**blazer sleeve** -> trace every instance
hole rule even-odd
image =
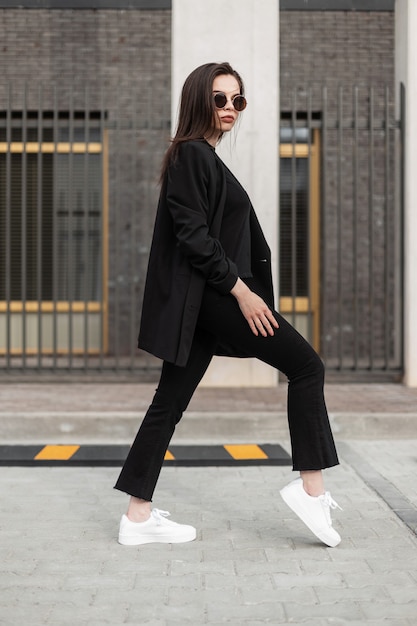
[[[229,293],[238,279],[238,271],[236,266],[226,255],[219,241],[210,234],[209,218],[211,205],[215,207],[217,187],[217,166],[211,148],[200,142],[189,141],[181,145],[177,161],[168,169],[166,192],[167,206],[173,221],[174,232],[179,249],[191,265],[202,273],[209,284],[223,294]]]

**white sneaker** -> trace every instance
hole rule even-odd
[[[323,495],[316,497],[309,496],[304,489],[302,479],[298,478],[282,489],[280,493],[283,499],[286,503],[298,516],[306,525],[322,542],[331,547],[337,546],[341,542],[341,537],[333,527],[330,513],[330,509],[341,508],[332,498],[329,492],[325,492]]]
[[[196,537],[196,529],[192,526],[180,524],[174,522],[166,519],[171,513],[154,508],[151,512],[149,519],[144,522],[136,523],[129,520],[126,515],[123,515],[120,524],[118,542],[123,545],[137,545],[156,542],[163,543],[179,543],[193,541]]]

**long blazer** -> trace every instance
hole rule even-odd
[[[226,255],[219,241],[220,232],[226,197],[226,182],[224,166],[212,147],[205,140],[197,141],[192,140],[181,144],[176,162],[169,167],[163,182],[156,216],[145,287],[138,343],[138,347],[162,359],[180,366],[185,366],[190,352],[205,285],[209,284],[223,294],[228,294],[233,287],[238,277],[237,267]],[[271,254],[254,210],[251,205],[250,218],[252,272],[260,287],[260,294],[272,309],[274,300],[271,273]],[[217,348],[216,353],[228,356],[242,356],[238,350],[222,345]]]

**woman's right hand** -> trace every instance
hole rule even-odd
[[[257,336],[260,334],[265,337],[274,335],[274,329],[278,329],[279,325],[272,312],[262,298],[248,288],[246,284],[239,278],[238,279],[230,293],[236,298],[242,313],[247,321],[254,335]]]

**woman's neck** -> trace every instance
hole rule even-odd
[[[217,131],[213,131],[213,133],[209,136],[205,136],[204,138],[211,146],[215,148],[219,141],[221,137],[222,133]]]

